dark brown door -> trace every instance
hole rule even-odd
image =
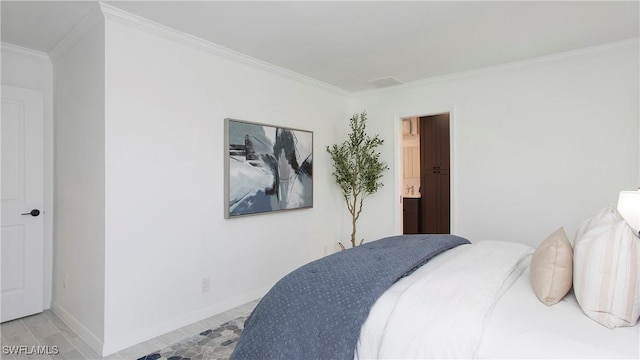
[[[442,114],[438,115],[420,117],[421,196],[421,233],[450,234],[450,151],[449,114]]]

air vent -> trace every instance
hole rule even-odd
[[[380,78],[367,81],[367,83],[371,85],[379,88],[393,86],[398,85],[404,83],[398,79],[394,77],[382,77],[384,78]]]

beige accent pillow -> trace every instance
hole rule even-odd
[[[541,302],[548,306],[555,304],[561,300],[571,289],[573,276],[573,250],[568,238],[563,228],[561,227],[553,233],[538,246],[533,255],[530,267],[531,281],[535,294]]]
[[[574,243],[574,291],[577,299],[583,311],[588,317],[609,328],[625,326],[634,326],[640,316],[640,240],[637,233],[629,226],[615,208],[609,207],[584,223],[578,231]]]

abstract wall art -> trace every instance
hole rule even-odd
[[[313,206],[313,132],[232,119],[225,119],[225,217],[230,218],[276,211],[309,208]]]

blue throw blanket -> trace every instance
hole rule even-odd
[[[405,235],[385,238],[327,256],[303,266],[281,279],[263,298],[246,322],[244,330],[230,359],[285,359],[352,360],[361,328],[377,298],[397,280],[409,274],[436,255],[459,245],[468,244],[468,240],[452,235]]]

